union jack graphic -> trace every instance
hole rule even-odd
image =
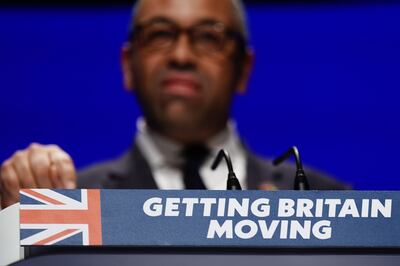
[[[102,245],[101,207],[100,196],[100,190],[95,189],[89,190],[85,189],[77,190],[28,189],[24,189],[20,191],[20,218],[21,246],[28,245]]]

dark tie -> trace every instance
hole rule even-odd
[[[191,145],[184,148],[182,152],[182,157],[183,155],[184,162],[182,166],[182,171],[184,180],[185,188],[188,189],[206,189],[204,184],[199,174],[199,170],[201,166],[210,152],[204,145],[200,144],[194,144],[196,145]]]

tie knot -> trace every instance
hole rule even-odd
[[[191,144],[193,145],[186,146],[182,151],[182,155],[186,165],[188,163],[190,164],[197,165],[201,165],[210,153],[210,150],[203,144]]]

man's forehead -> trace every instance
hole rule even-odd
[[[225,24],[233,26],[236,22],[233,15],[234,9],[230,0],[141,0],[136,7],[137,9],[135,13],[135,22],[142,22],[150,20],[155,17],[165,17],[174,21],[182,25],[191,25],[206,19],[210,19],[225,23]]]

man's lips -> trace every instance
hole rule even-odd
[[[163,93],[168,94],[166,95],[186,98],[194,98],[199,97],[200,93],[200,85],[195,78],[185,75],[171,75],[162,80],[162,85]]]

